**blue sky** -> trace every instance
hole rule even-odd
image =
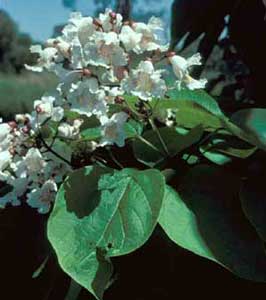
[[[63,7],[62,0],[0,0],[0,9],[3,9],[8,12],[18,25],[19,25],[20,31],[30,33],[33,38],[37,40],[45,40],[51,36],[53,29],[55,25],[65,23],[69,16],[70,10]],[[83,12],[89,14],[94,11],[95,8],[93,0],[79,0],[77,9]]]
[[[44,41],[51,36],[55,25],[66,23],[70,13],[70,10],[65,8],[62,4],[62,0],[0,0],[0,9],[3,9],[8,12],[18,25],[21,32],[29,33],[35,41]],[[162,2],[158,2],[158,0],[149,0],[154,3],[155,1],[156,5],[143,5],[146,0],[136,0],[135,9],[143,11],[152,9],[155,15],[157,11],[163,8],[166,12],[165,19],[167,23],[169,20],[170,7],[172,0],[163,0]],[[77,9],[87,15],[93,15],[95,10],[95,5],[93,0],[77,0]]]

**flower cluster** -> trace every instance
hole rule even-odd
[[[40,132],[43,124],[49,119],[59,122],[63,117],[63,108],[53,106],[54,98],[50,97],[44,97],[40,100],[36,100],[34,104],[35,109],[32,114],[22,115],[16,115],[16,121],[0,124],[0,180],[10,187],[10,191],[0,198],[0,206],[4,208],[8,202],[15,206],[20,205],[21,200],[25,200],[30,206],[37,208],[40,213],[46,213],[48,212],[57,192],[57,184],[62,182],[63,176],[71,169],[65,161],[57,158],[48,151],[49,147],[46,143],[42,144]]]
[[[54,199],[57,189],[64,176],[71,170],[71,163],[65,157],[66,152],[64,148],[56,152],[53,147],[60,147],[60,142],[80,139],[80,129],[85,119],[93,117],[97,119],[101,130],[102,138],[92,143],[94,148],[115,144],[120,147],[124,146],[126,136],[123,127],[130,117],[128,113],[122,110],[114,113],[109,108],[126,94],[135,96],[144,103],[156,98],[164,98],[167,91],[167,86],[164,78],[165,70],[159,69],[157,65],[170,64],[177,79],[177,87],[185,86],[190,89],[204,88],[206,81],[193,79],[189,74],[190,66],[200,65],[200,56],[197,54],[187,60],[168,50],[168,46],[161,43],[158,32],[162,29],[162,23],[158,18],[152,17],[147,24],[132,21],[123,22],[122,16],[108,9],[97,18],[84,17],[79,13],[72,13],[68,23],[62,30],[62,35],[54,39],[49,39],[44,48],[40,45],[33,45],[30,50],[38,56],[37,64],[33,66],[25,65],[28,70],[39,72],[45,70],[55,73],[61,81],[53,95],[46,95],[34,102],[34,109],[31,114],[23,115],[17,115],[14,122],[0,124],[0,180],[10,187],[10,191],[0,198],[0,207],[5,207],[7,203],[18,206],[23,199],[31,206],[37,208],[40,213],[47,213]],[[44,137],[43,130],[47,124],[52,122],[55,132],[53,137]],[[73,119],[65,117],[67,111],[77,116]]]

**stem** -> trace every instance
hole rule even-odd
[[[70,283],[69,289],[65,298],[65,300],[77,300],[80,293],[82,289],[82,286],[77,283],[77,282],[72,279]]]
[[[115,157],[110,148],[109,147],[108,152],[113,161],[118,165],[120,169],[123,169],[124,167]]]
[[[45,141],[41,135],[40,134],[40,138],[44,146],[47,150],[53,154],[58,158],[65,162],[66,163],[70,166],[72,167],[72,166],[71,162],[70,162],[59,154],[52,149]]]
[[[152,119],[149,119],[149,121],[153,130],[155,131],[157,135],[164,150],[168,157],[169,155],[170,157],[170,154],[166,145],[157,127]]]
[[[163,153],[156,147],[147,140],[141,136],[139,135],[138,134],[137,138],[151,148],[157,152],[158,152],[164,156],[166,155]]]

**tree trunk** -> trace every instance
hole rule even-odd
[[[117,0],[116,8],[116,12],[122,15],[123,16],[123,20],[126,21],[130,20],[131,16],[131,0]]]

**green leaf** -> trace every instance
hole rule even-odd
[[[240,277],[251,280],[265,282],[266,280],[266,258],[263,243],[258,236],[254,229],[248,221],[243,213],[238,194],[240,183],[240,179],[215,167],[211,167],[206,165],[200,165],[191,169],[180,188],[180,196],[187,206],[195,215],[197,220],[198,230],[216,260]]]
[[[149,102],[150,105],[153,110],[153,116],[160,120],[164,120],[167,115],[167,110],[170,109],[174,110],[176,114],[176,121],[178,126],[182,126],[188,128],[193,128],[196,126],[201,125],[204,129],[212,131],[218,128],[223,128],[226,118],[220,109],[216,101],[206,93],[204,91],[174,90],[170,90],[168,96],[171,98],[163,99],[154,99]],[[136,111],[135,105],[139,98],[132,96],[124,96],[128,106],[134,111]]]
[[[175,111],[176,119],[177,126],[182,126],[188,128],[192,128],[201,125],[205,129],[211,131],[223,127],[223,124],[221,120],[222,117],[219,115],[214,115],[214,114],[195,102],[188,100],[161,100],[156,107],[156,109],[154,112],[154,116],[161,120],[164,120],[168,109],[171,109]]]
[[[51,148],[57,153],[64,158],[69,161],[71,161],[72,153],[72,148],[65,142],[57,138],[54,142]],[[47,155],[51,157],[52,159],[61,163],[62,161],[62,160],[53,154],[48,152]]]
[[[245,181],[244,182],[242,188],[240,192],[240,196],[243,209],[245,214],[251,223],[256,229],[258,233],[262,240],[266,241],[266,192],[264,180],[263,182],[260,177],[254,177],[256,178],[251,178]]]
[[[192,102],[198,105],[203,108],[207,111],[214,115],[224,117],[224,115],[221,110],[216,100],[209,95],[203,90],[192,90],[184,89],[178,90],[180,89],[173,89],[175,90],[170,90],[168,91],[168,95],[172,100],[177,101]]]
[[[90,141],[94,141],[101,138],[101,129],[100,127],[97,127],[93,128],[88,128],[81,131],[81,136],[82,140]]]
[[[223,165],[227,163],[232,161],[232,157],[240,158],[244,159],[252,155],[258,148],[253,146],[233,136],[222,134],[214,134],[210,139],[207,144],[200,147],[200,151],[206,158],[215,163],[219,165]]]
[[[266,121],[265,123],[266,117],[266,109],[256,108],[252,109],[247,109],[241,110],[237,112],[233,115],[231,119],[233,123],[234,123],[238,126],[251,138],[251,142],[252,142],[260,148],[266,150]]]
[[[186,205],[182,200],[177,192],[171,187],[167,186],[165,193],[163,204],[160,215],[159,219],[159,223],[171,240],[180,246],[186,249],[191,251],[196,254],[209,259],[216,261],[208,247],[205,242],[202,238],[197,226],[196,218],[194,214]]]
[[[155,147],[155,149],[150,146],[139,139],[136,139],[133,143],[133,148],[135,157],[140,161],[147,165],[152,167],[166,159],[166,155],[164,155],[164,149],[160,140],[157,133],[153,130],[148,130],[143,134],[143,138]],[[168,150],[169,154],[173,157],[182,151],[191,146],[199,141],[203,133],[203,130],[201,126],[197,126],[189,131],[187,134],[180,134],[175,128],[165,127],[159,128],[158,130]]]
[[[131,119],[126,123],[125,124],[125,129],[126,137],[129,138],[133,138],[142,134],[143,130],[143,124],[132,119]]]
[[[205,157],[210,161],[218,165],[224,165],[232,161],[232,159],[225,154],[220,153],[212,150],[207,150],[206,148],[202,147],[200,147],[200,151],[204,157]]]
[[[111,257],[123,255],[131,252],[143,245],[151,235],[158,219],[164,193],[165,180],[162,174],[156,170],[139,171],[131,169],[125,169],[119,171],[93,166],[89,166],[72,173],[60,188],[53,211],[48,221],[48,236],[57,254],[61,267],[78,283],[87,289],[101,300],[104,291],[108,284],[112,273]]]

